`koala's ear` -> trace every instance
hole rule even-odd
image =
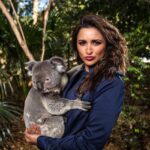
[[[56,69],[58,72],[62,73],[66,72],[67,68],[66,62],[65,62],[63,58],[55,56],[49,59],[50,64],[51,62],[52,67]]]
[[[32,76],[32,70],[33,66],[38,62],[35,61],[29,61],[25,63],[25,69],[28,70],[28,75],[31,76]]]

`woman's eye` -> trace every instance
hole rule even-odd
[[[97,46],[101,44],[101,41],[94,40],[92,43]]]
[[[79,44],[80,45],[82,46],[86,44],[86,41],[80,41]]]

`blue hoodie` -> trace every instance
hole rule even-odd
[[[65,132],[62,138],[54,138],[43,136],[38,137],[37,141],[37,145],[40,150],[102,150],[105,144],[110,136],[112,129],[116,122],[118,118],[123,103],[124,89],[124,84],[119,73],[112,79],[107,79],[103,78],[101,82],[97,84],[97,85],[94,91],[90,92],[87,91],[82,97],[82,100],[91,102],[92,106],[91,110],[86,112],[81,110],[75,109],[70,111],[66,113],[67,121],[65,124]],[[69,99],[73,100],[77,98],[76,89],[80,84],[85,76],[88,73],[84,71],[82,66],[79,70],[74,73],[64,91],[61,96]],[[89,70],[92,72],[92,69]]]

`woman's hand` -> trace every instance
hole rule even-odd
[[[25,137],[25,138],[28,143],[36,145],[37,143],[37,139],[41,134],[41,132],[40,127],[35,124],[32,124],[31,127],[26,129],[24,133]]]

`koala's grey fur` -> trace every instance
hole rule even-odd
[[[39,125],[41,129],[42,135],[44,135],[52,137],[62,137],[62,136],[64,132],[64,119],[63,114],[72,109],[80,109],[84,111],[88,111],[91,107],[89,102],[85,102],[78,99],[74,100],[70,100],[63,98],[62,99],[59,95],[61,90],[64,88],[68,81],[68,78],[66,72],[67,67],[63,59],[59,57],[52,57],[51,59],[41,62],[33,61],[28,63],[27,66],[28,71],[32,76],[32,85],[33,85],[26,98],[24,108],[24,119],[26,128],[30,127],[31,124],[35,123]]]

